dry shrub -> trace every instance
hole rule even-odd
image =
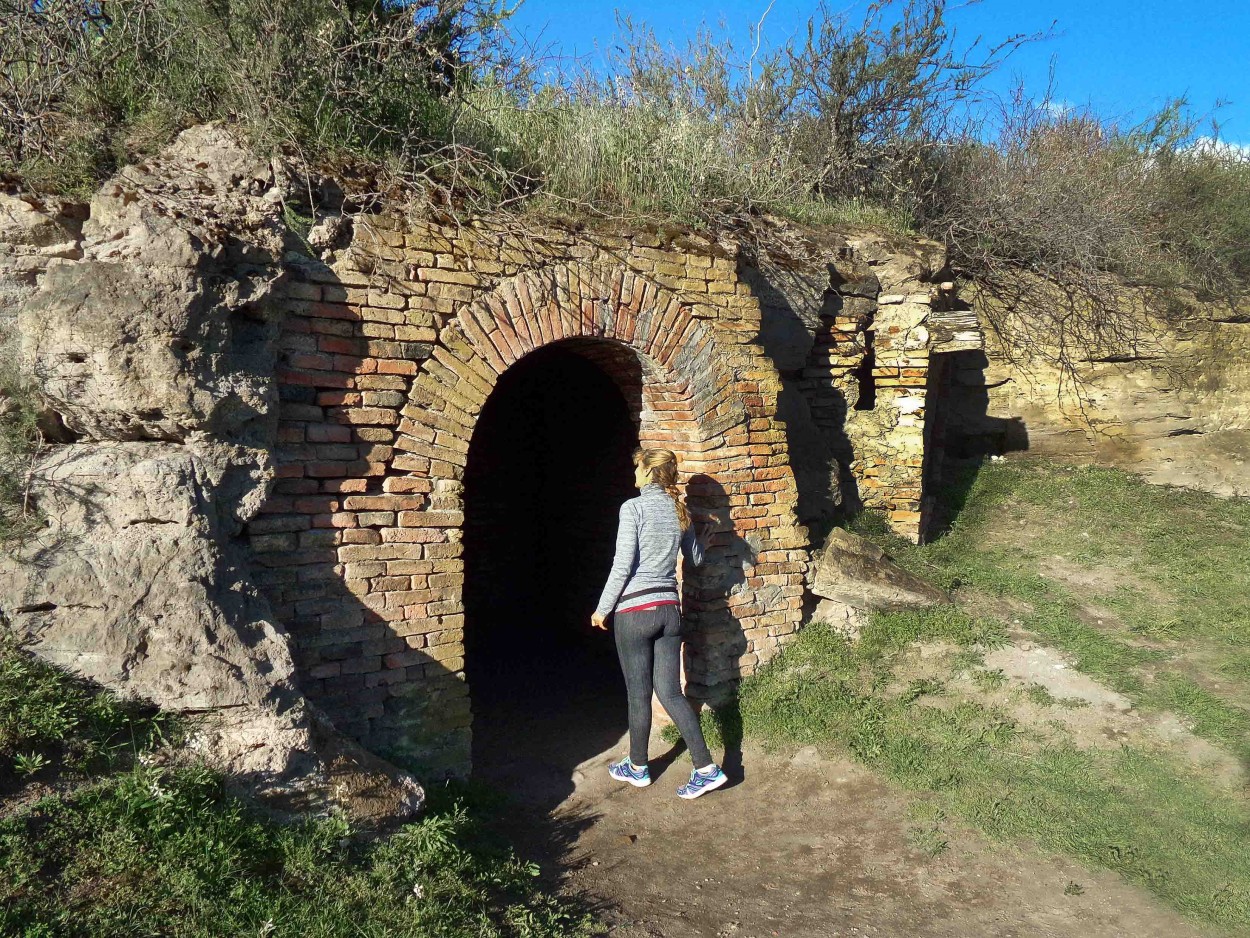
[[[1197,146],[1197,122],[1179,100],[1139,126],[1123,128],[1090,112],[1055,108],[1047,97],[1035,102],[1018,90],[995,117],[996,132],[952,142],[939,154],[935,185],[920,216],[923,229],[947,242],[955,269],[974,281],[985,302],[978,307],[1007,350],[1046,358],[1075,380],[1084,361],[1158,354],[1155,340],[1168,315],[1186,313],[1185,294],[1217,291],[1233,296],[1244,290],[1250,266],[1245,237],[1250,234],[1250,163],[1233,149]]]
[[[102,5],[91,0],[0,0],[0,168],[35,189],[86,189],[121,165],[165,144],[182,127],[216,118],[238,122],[262,151],[282,150],[291,159],[308,166],[337,161],[367,163],[377,176],[396,175],[417,187],[443,184],[459,86],[487,68],[507,72],[506,44],[494,41],[503,15],[494,0],[299,0],[274,4],[245,0],[121,0]]]
[[[750,50],[736,46],[725,33],[702,30],[683,47],[662,46],[649,28],[621,19],[622,43],[606,53],[606,64],[599,71],[567,73],[502,95],[487,87],[471,98],[467,137],[531,181],[548,201],[599,214],[662,215],[705,219],[729,212],[762,209],[822,222],[865,217],[903,227],[933,181],[927,156],[962,118],[978,92],[979,82],[1029,37],[1013,37],[991,48],[961,43],[945,20],[946,0],[887,0],[869,5],[859,20],[822,4],[800,37],[763,49],[758,33]]]
[[[1226,296],[1244,292],[1250,280],[1250,153],[1245,149],[1204,141],[1158,153],[1154,176],[1159,202],[1157,224],[1161,246],[1177,258],[1190,282],[1210,294]]]
[[[1162,290],[1178,285],[1232,295],[1250,279],[1250,163],[1236,149],[1196,146],[1197,124],[1179,101],[1142,127],[1124,128],[1089,113],[1064,112],[1019,93],[994,114],[983,81],[1031,36],[1012,36],[994,45],[962,41],[947,21],[948,0],[878,0],[856,18],[822,4],[799,35],[773,47],[762,41],[762,21],[749,46],[733,45],[722,32],[702,31],[681,49],[662,45],[647,27],[621,21],[622,41],[600,69],[540,71],[506,33],[507,11],[495,0],[157,0],[0,0],[0,172],[33,189],[88,188],[119,165],[161,145],[182,125],[210,119],[233,119],[267,152],[280,150],[299,168],[340,177],[356,207],[436,204],[454,211],[516,206],[581,214],[714,221],[735,212],[764,210],[815,223],[849,221],[916,230],[947,242],[955,266],[1017,307],[1010,345],[1056,347],[1064,363],[1137,342],[1136,318],[1121,303],[1122,280]]]

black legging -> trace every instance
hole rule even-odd
[[[627,687],[630,736],[630,760],[637,765],[646,765],[648,758],[648,744],[652,718],[651,699],[653,690],[683,736],[696,769],[712,763],[696,714],[682,693],[680,685],[681,619],[678,605],[663,605],[651,609],[616,614],[614,624],[616,645]]]

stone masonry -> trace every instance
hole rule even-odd
[[[796,491],[783,428],[776,418],[777,372],[758,344],[760,304],[738,277],[733,247],[686,234],[675,244],[654,233],[615,236],[483,225],[460,228],[374,219],[324,264],[304,264],[300,281],[291,285],[280,343],[280,423],[273,494],[249,528],[257,581],[293,637],[302,687],[344,730],[376,749],[452,774],[468,770],[470,707],[464,672],[463,478],[474,422],[499,375],[531,350],[561,342],[611,369],[622,349],[642,364],[639,442],[677,450],[692,511],[720,518],[731,531],[684,583],[689,628],[688,691],[710,700],[775,653],[783,639],[798,629],[802,612],[807,539],[794,514]]]
[[[950,332],[937,322],[951,304],[951,284],[944,281],[945,257],[940,245],[919,240],[901,244],[867,232],[820,231],[787,226],[766,231],[752,243],[750,279],[765,305],[764,343],[785,384],[796,392],[786,414],[792,441],[800,437],[800,425],[809,421],[815,432],[804,435],[809,445],[791,447],[792,464],[802,480],[800,521],[823,533],[837,517],[862,508],[882,512],[893,531],[915,542],[922,538],[931,508],[925,496],[924,479],[934,471],[928,441],[933,421],[928,418],[932,357],[949,350]],[[835,515],[810,491],[820,485],[822,471],[841,508]]]
[[[844,436],[849,444],[849,468],[857,484],[859,501],[865,508],[882,511],[895,532],[918,541],[922,528],[925,412],[929,369],[928,330],[923,325],[930,314],[930,294],[884,294],[871,298],[853,294],[843,294],[844,310],[823,321],[801,383],[802,390],[812,403],[813,419],[829,436]]]

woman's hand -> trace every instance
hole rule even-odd
[[[592,614],[591,623],[593,628],[607,631],[607,627],[605,623],[606,617],[596,612],[597,613]]]

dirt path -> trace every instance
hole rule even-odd
[[[909,831],[922,826],[908,813],[909,799],[854,763],[821,757],[813,748],[779,755],[748,748],[731,785],[696,802],[681,802],[673,792],[688,771],[688,760],[652,759],[656,783],[642,790],[617,785],[606,777],[606,761],[622,750],[623,740],[590,759],[566,761],[575,748],[569,735],[544,733],[546,721],[529,713],[525,725],[498,731],[530,744],[512,760],[483,772],[488,781],[512,791],[521,804],[509,827],[521,850],[544,861],[545,869],[558,872],[566,889],[589,898],[617,938],[832,938],[839,936],[912,936],[1033,938],[1117,936],[1182,938],[1206,934],[1114,874],[1089,871],[1075,862],[992,843],[949,820],[941,823],[948,848],[934,858],[909,841]],[[657,740],[653,753],[668,748]]]

